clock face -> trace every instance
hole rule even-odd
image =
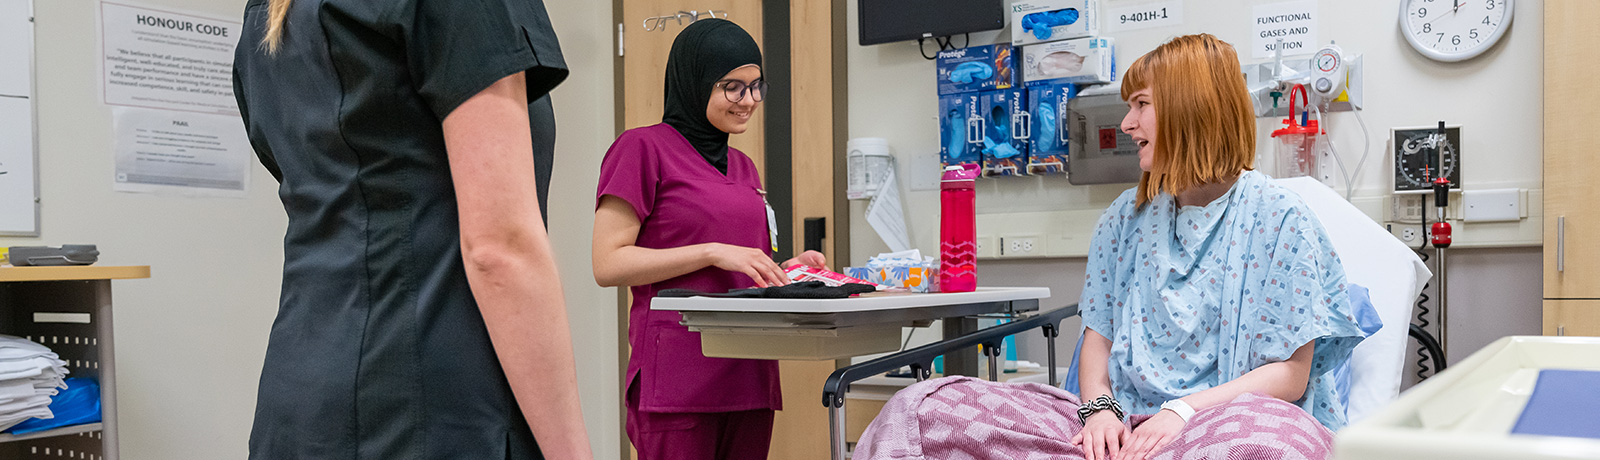
[[[1402,0],[1401,28],[1409,43],[1419,52],[1432,59],[1443,61],[1459,61],[1479,55],[1494,45],[1510,26],[1515,0]]]
[[[1436,127],[1397,129],[1393,131],[1395,162],[1395,190],[1401,192],[1431,190],[1433,179],[1439,177],[1441,171],[1450,182],[1450,188],[1457,190],[1461,189],[1460,169],[1460,126],[1449,126],[1441,137]],[[1439,150],[1444,151],[1441,159]]]

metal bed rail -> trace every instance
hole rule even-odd
[[[982,344],[984,354],[989,361],[989,380],[998,380],[1000,348],[1004,338],[1038,328],[1042,329],[1047,341],[1048,361],[1046,365],[1050,385],[1057,385],[1055,343],[1060,331],[1060,323],[1063,319],[1078,315],[1078,305],[1073,304],[979,331],[839,369],[832,373],[825,384],[823,394],[823,405],[829,409],[831,451],[833,460],[846,459],[845,395],[851,383],[909,365],[916,380],[921,381],[931,376],[933,359]]]

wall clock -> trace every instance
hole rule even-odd
[[[1401,29],[1409,44],[1417,51],[1427,57],[1438,61],[1453,62],[1469,59],[1482,54],[1502,38],[1511,24],[1515,0],[1402,0],[1400,22]]]

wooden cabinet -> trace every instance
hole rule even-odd
[[[1544,133],[1543,166],[1545,198],[1543,277],[1544,281],[1544,334],[1600,336],[1600,206],[1595,206],[1595,200],[1600,197],[1600,182],[1595,179],[1600,171],[1600,131],[1593,128],[1600,124],[1600,92],[1593,91],[1593,77],[1600,69],[1600,29],[1592,26],[1591,18],[1600,17],[1600,3],[1589,0],[1548,0],[1544,5],[1544,75],[1543,79]]]
[[[1544,321],[1543,334],[1548,335],[1579,336],[1600,336],[1600,300],[1544,300]]]

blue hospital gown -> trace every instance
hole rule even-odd
[[[1124,192],[1100,218],[1091,245],[1080,306],[1085,326],[1112,340],[1109,370],[1114,396],[1130,414],[1154,414],[1162,403],[1217,386],[1263,365],[1287,360],[1298,347],[1316,340],[1309,386],[1298,404],[1333,431],[1346,423],[1345,407],[1338,397],[1333,373],[1364,337],[1353,317],[1343,268],[1320,224],[1297,194],[1274,185],[1266,175],[1248,170],[1226,194],[1206,206],[1177,207],[1171,194],[1161,193],[1141,209],[1136,204],[1136,188]]]

